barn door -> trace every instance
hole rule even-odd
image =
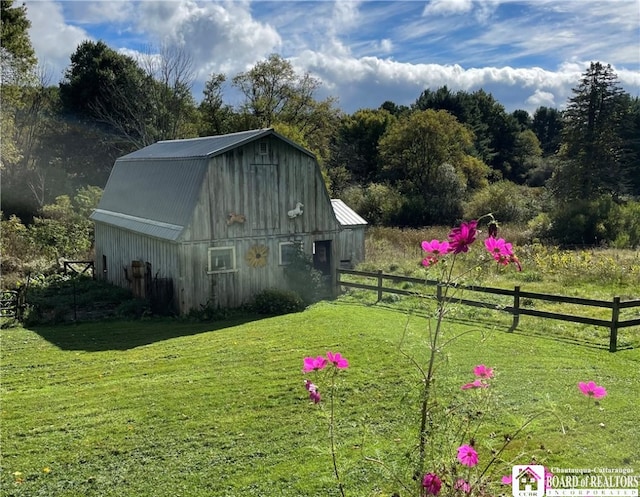
[[[329,297],[331,294],[331,290],[333,285],[332,260],[331,240],[324,240],[322,241],[315,241],[313,245],[313,263],[314,269],[318,270],[322,275],[322,281],[321,298]]]
[[[325,276],[331,276],[331,240],[326,240],[322,241],[314,241],[313,260],[314,268],[319,271]]]

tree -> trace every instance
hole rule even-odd
[[[557,198],[567,202],[577,199],[593,199],[604,193],[619,197],[628,188],[628,179],[622,166],[623,141],[621,137],[621,126],[626,110],[624,93],[618,83],[617,77],[611,66],[596,62],[590,64],[577,87],[573,89],[574,96],[570,98],[564,116],[561,155],[565,160],[566,166],[556,172],[554,183]]]
[[[344,169],[349,175],[348,183],[353,183],[364,185],[382,180],[381,163],[378,150],[378,144],[380,139],[394,119],[392,115],[386,110],[381,110],[360,109],[353,114],[342,118],[340,124],[335,133],[331,143],[331,158],[328,165],[330,176],[337,171]]]
[[[414,110],[424,110],[428,109],[445,110],[454,115],[460,123],[467,125],[474,132],[474,154],[493,169],[495,177],[511,179],[513,151],[517,133],[521,131],[520,121],[522,117],[520,113],[513,115],[507,114],[503,106],[496,101],[492,95],[483,90],[479,90],[470,94],[460,90],[454,94],[445,86],[435,91],[427,89],[422,93],[413,106]]]
[[[626,111],[623,117],[621,125],[621,136],[623,143],[623,152],[621,160],[625,176],[629,179],[629,192],[640,199],[640,97],[633,98],[629,95],[626,95]]]
[[[0,38],[1,46],[0,51],[2,67],[2,78],[3,84],[14,79],[9,75],[14,71],[20,74],[26,73],[36,65],[37,61],[35,54],[28,32],[31,24],[26,14],[27,10],[24,4],[18,7],[13,6],[15,0],[0,0]]]
[[[233,85],[239,89],[244,95],[245,99],[243,110],[252,116],[256,127],[270,127],[275,121],[284,122],[288,124],[297,124],[305,118],[305,113],[314,102],[313,95],[320,85],[320,81],[307,73],[301,76],[297,74],[290,62],[275,54],[271,54],[266,61],[259,62],[247,72],[236,75],[233,79]]]
[[[197,136],[196,113],[195,103],[191,94],[195,73],[193,60],[184,46],[166,44],[161,46],[158,54],[154,54],[150,47],[147,56],[142,59],[142,65],[146,75],[143,85],[148,103],[145,107],[148,116],[145,135],[149,136],[149,143],[161,140],[167,140]],[[137,120],[143,123],[143,118]]]
[[[431,223],[450,222],[461,215],[461,203],[469,182],[464,165],[468,165],[473,149],[473,133],[448,112],[429,110],[415,112],[392,123],[380,141],[379,145],[381,157],[392,184],[397,185],[400,192],[407,196],[407,212],[413,218],[405,220],[406,224],[418,225]]]
[[[232,106],[224,104],[222,92],[222,87],[226,80],[226,76],[221,73],[219,74],[212,74],[206,83],[203,92],[204,97],[198,108],[200,113],[201,119],[200,136],[210,136],[228,133],[234,131],[232,119],[233,115],[233,110]]]
[[[315,100],[314,96],[321,82],[307,73],[300,75],[296,73],[291,63],[276,54],[272,54],[266,61],[259,62],[249,71],[236,75],[231,83],[241,91],[245,99],[240,109],[246,117],[245,126],[249,128],[272,127],[275,123],[283,124],[296,129],[300,132],[313,151],[317,153],[322,166],[328,157],[329,139],[337,125],[340,113],[334,106],[334,99],[330,98],[320,101]]]
[[[541,106],[535,111],[531,125],[531,129],[536,135],[539,141],[544,156],[552,155],[557,153],[560,147],[563,123],[562,122],[562,113],[557,109]]]

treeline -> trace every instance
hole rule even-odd
[[[104,187],[115,158],[159,140],[198,137],[270,126],[317,154],[331,195],[345,200],[373,224],[413,227],[451,222],[492,212],[502,221],[528,223],[531,237],[548,238],[567,244],[614,244],[621,247],[640,245],[640,102],[622,89],[611,66],[596,61],[585,71],[564,111],[546,107],[539,107],[532,116],[522,109],[510,113],[487,91],[454,92],[446,87],[422,92],[410,107],[386,101],[376,109],[362,109],[348,115],[340,111],[334,99],[317,99],[320,81],[309,74],[298,74],[290,63],[275,53],[249,70],[232,76],[211,74],[199,103],[192,94],[195,68],[186,50],[165,45],[136,60],[117,52],[102,42],[85,41],[77,47],[61,82],[55,86],[40,73],[28,35],[26,6],[15,7],[12,0],[2,0],[2,208],[5,219],[14,213],[27,225],[44,215],[47,206],[59,204],[61,194],[72,200],[86,186]],[[243,97],[241,105],[228,105],[224,93],[230,86]]]

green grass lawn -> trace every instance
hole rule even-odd
[[[417,373],[396,348],[406,327],[405,350],[418,359],[426,357],[424,312],[411,316],[389,307],[350,302],[347,298],[330,303],[320,303],[301,313],[265,319],[202,324],[171,320],[93,323],[32,329],[12,328],[2,330],[1,494],[5,496],[161,497],[194,496],[337,496],[328,447],[327,404],[311,405],[303,388],[302,357],[323,354],[328,350],[340,351],[351,363],[340,377],[337,403],[339,459],[348,496],[390,495],[400,490],[383,467],[364,458],[381,458],[391,467],[401,468],[407,454],[412,453],[417,427]],[[482,363],[495,368],[496,378],[491,388],[495,410],[475,437],[482,464],[505,434],[513,434],[529,414],[543,412],[505,451],[503,464],[495,467],[495,479],[508,472],[510,463],[542,462],[550,467],[626,467],[640,473],[640,410],[640,348],[611,353],[599,348],[527,333],[525,321],[516,333],[507,333],[502,323],[470,315],[447,324],[447,336],[472,328],[479,332],[466,334],[444,350],[436,384],[437,397],[443,406],[450,395],[460,395],[459,386],[469,380],[473,366]],[[597,406],[578,391],[577,382],[593,380],[607,388],[608,394]]]

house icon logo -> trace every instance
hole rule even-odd
[[[512,469],[512,492],[514,497],[543,497],[545,492],[545,475],[544,466],[540,465],[515,465]]]

